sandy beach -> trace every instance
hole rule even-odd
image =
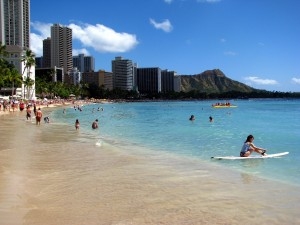
[[[279,224],[300,224],[299,208],[300,204],[299,188],[264,180],[247,174],[233,172],[217,166],[204,163],[199,160],[193,160],[175,157],[167,154],[147,153],[135,154],[106,143],[97,146],[94,142],[78,141],[82,134],[75,131],[73,124],[67,125],[51,123],[37,126],[34,121],[26,121],[25,112],[17,112],[0,115],[0,225],[71,225],[112,224],[117,225],[134,224],[138,225],[149,224]],[[55,107],[42,108],[45,115]]]

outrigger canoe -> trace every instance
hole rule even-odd
[[[234,105],[212,105],[213,108],[235,108],[238,106]]]

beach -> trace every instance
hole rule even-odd
[[[83,134],[75,130],[74,125],[56,124],[50,120],[49,124],[42,123],[38,127],[34,121],[26,121],[25,112],[16,112],[0,116],[0,225],[54,225],[113,224],[117,225],[134,224],[277,224],[300,224],[299,208],[300,204],[299,187],[282,184],[256,177],[246,173],[236,173],[214,164],[209,164],[198,159],[192,160],[179,157],[166,153],[162,154],[151,152],[134,153],[117,147],[112,144],[80,141]],[[59,107],[60,111],[64,106],[57,105],[53,107],[42,107],[44,115]]]

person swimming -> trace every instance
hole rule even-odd
[[[195,120],[195,116],[193,115],[191,115],[189,119],[191,121]]]
[[[50,122],[50,118],[47,116],[48,117],[44,117],[44,121],[45,123],[49,123]]]
[[[98,127],[98,119],[96,119],[92,124],[92,129],[97,129]]]

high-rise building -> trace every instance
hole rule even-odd
[[[29,38],[30,32],[30,0],[0,0],[0,12],[1,10],[0,25],[1,30],[0,35],[0,40],[3,45],[12,46],[19,46],[26,49],[30,49],[30,36]]]
[[[6,50],[9,54],[7,58],[8,62],[14,65],[20,74],[22,74],[24,80],[28,76],[33,80],[35,80],[35,71],[34,66],[27,71],[23,62],[21,62],[21,58],[25,55],[25,51],[30,49],[30,0],[0,0],[0,41],[2,45],[6,45]],[[29,88],[25,88],[23,83],[22,86],[22,97],[35,98],[35,85]],[[31,93],[24,93],[28,91]]]
[[[138,91],[142,94],[157,93],[161,92],[162,88],[162,78],[161,80],[162,75],[162,71],[160,68],[156,67],[152,68],[137,68],[137,85]]]
[[[113,89],[118,88],[122,90],[127,90],[129,91],[134,89],[134,79],[135,75],[136,67],[131,60],[125,59],[121,57],[115,57],[115,60],[112,60],[112,64],[113,82]]]
[[[174,78],[176,74],[176,72],[174,71],[162,70],[161,73],[161,81],[162,91],[161,89],[162,93],[164,93],[173,92],[174,90]]]
[[[51,39],[49,36],[48,38],[43,40],[43,67],[48,68],[52,67],[51,66]]]
[[[54,24],[51,28],[51,66],[52,68],[56,67],[54,66],[63,68],[65,73],[68,74],[73,69],[72,52],[72,29],[62,26],[58,24]]]
[[[35,69],[39,68],[43,68],[43,57],[42,56],[40,57],[35,57]]]
[[[73,56],[73,67],[77,67],[79,71],[83,73],[84,72],[93,72],[95,69],[94,61],[94,57],[90,56],[85,56],[84,54],[80,54],[77,56]]]

